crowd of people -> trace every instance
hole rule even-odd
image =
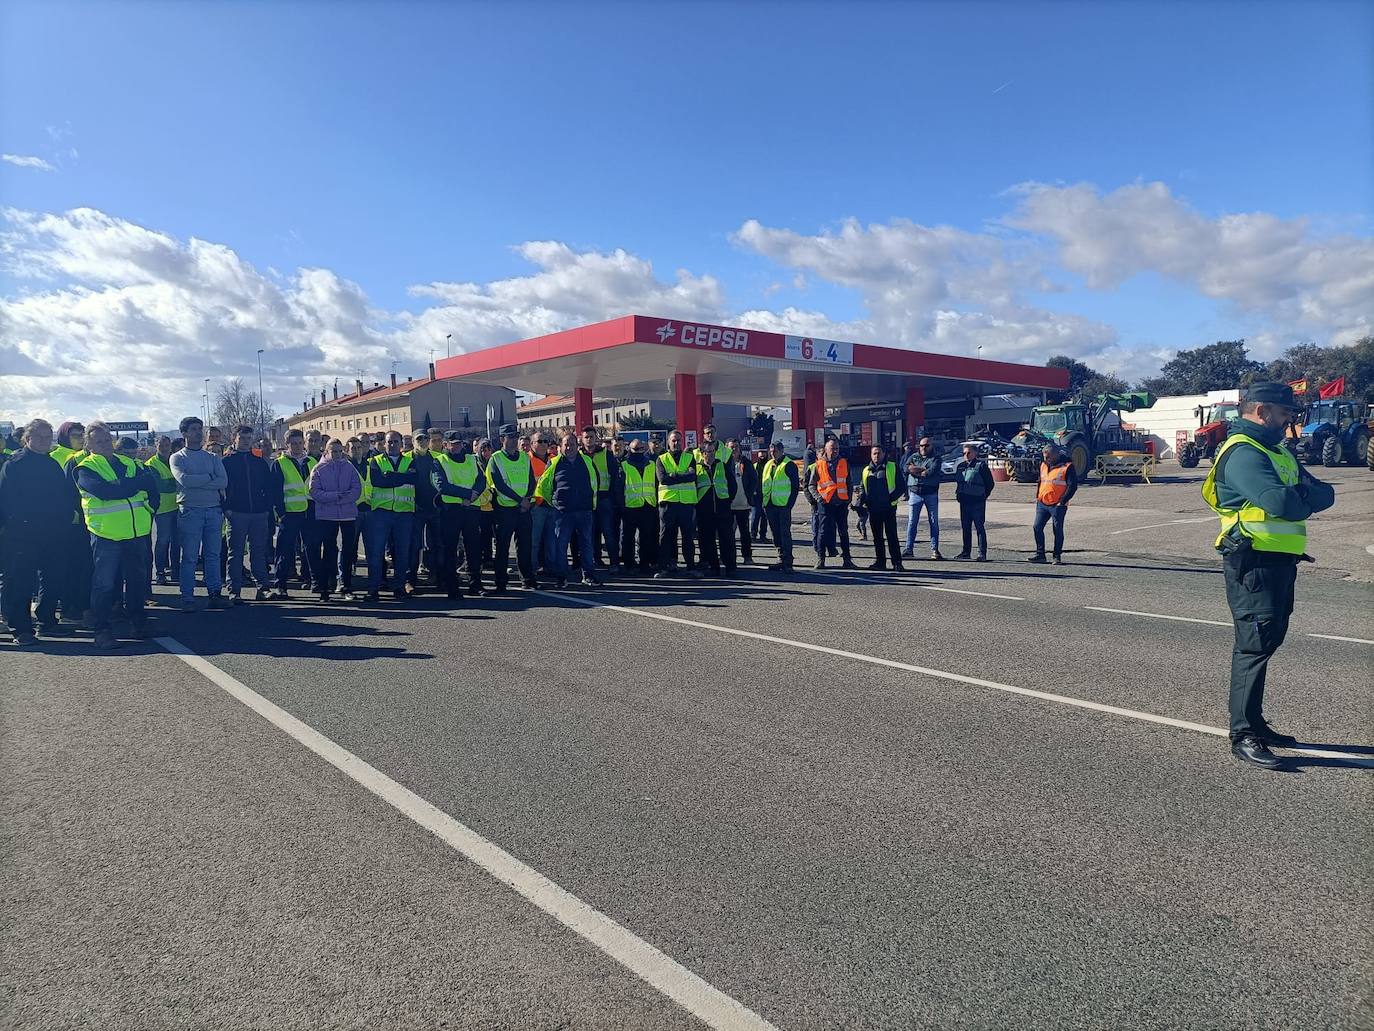
[[[801,459],[788,456],[781,441],[755,456],[708,424],[695,448],[675,429],[662,441],[602,439],[598,430],[522,433],[504,424],[495,442],[454,431],[364,433],[344,439],[290,429],[280,451],[246,425],[233,428],[227,443],[221,430],[187,416],[175,439],[162,435],[146,453],[132,437],[117,438],[105,424],[29,422],[20,440],[6,440],[0,475],[0,608],[16,642],[24,646],[70,622],[92,630],[99,648],[118,647],[117,625],[127,623],[133,638],[147,637],[150,585],[177,586],[183,611],[196,612],[198,575],[213,610],[254,601],[285,600],[296,589],[312,593],[322,602],[397,599],[432,589],[455,601],[509,588],[514,573],[524,588],[565,587],[571,578],[593,585],[626,572],[653,576],[728,577],[754,562],[754,544],[772,542],[778,555],[770,570],[794,573],[793,511],[801,498],[810,506],[814,569],[835,558],[852,569],[851,513],[876,553],[869,570],[902,569],[915,550],[924,514],[932,560],[940,561],[939,494],[948,477],[926,437],[895,461],[875,445],[865,466],[853,469],[834,438]],[[952,474],[964,540],[957,558],[987,561],[986,504],[995,484],[987,463],[970,444]],[[1047,448],[1035,521],[1036,561],[1061,562],[1064,511],[1076,487],[1072,464]],[[910,502],[904,549],[899,541],[897,515],[902,498]],[[1045,558],[1044,526],[1054,529],[1052,558]]]

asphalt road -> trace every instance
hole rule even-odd
[[[157,630],[215,667],[219,683],[154,642],[95,657],[82,637],[23,653],[0,649],[5,909],[0,1015],[12,1027],[285,1027],[660,1028],[705,1026],[686,1008],[400,811],[227,692],[238,683],[553,882],[737,1004],[743,1027],[754,1016],[781,1028],[1365,1028],[1374,1022],[1372,656],[1369,584],[1325,571],[1304,572],[1291,638],[1272,667],[1269,716],[1313,746],[1275,775],[1234,763],[1221,736],[1230,634],[1218,570],[1189,551],[1142,557],[1111,537],[1129,519],[1101,495],[1062,568],[1027,566],[1024,524],[995,520],[993,563],[915,562],[904,576],[830,570],[788,578],[752,569],[740,583],[621,580],[604,590],[515,595],[450,611],[432,599],[373,610],[292,602],[189,615],[161,610]]]

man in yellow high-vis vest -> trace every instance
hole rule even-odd
[[[1218,451],[1203,486],[1203,498],[1222,520],[1216,546],[1223,558],[1227,598],[1235,626],[1229,694],[1230,738],[1234,757],[1270,770],[1283,765],[1269,746],[1292,747],[1298,739],[1270,728],[1262,710],[1268,662],[1285,638],[1293,606],[1297,565],[1305,556],[1307,517],[1334,504],[1334,489],[1311,476],[1282,443],[1283,430],[1298,408],[1291,386],[1268,382],[1255,384],[1245,391],[1238,418]]]
[[[698,475],[693,453],[684,450],[682,432],[673,429],[667,436],[667,450],[657,457],[655,475],[657,480],[661,527],[658,556],[659,568],[654,577],[665,578],[675,572],[679,533],[685,568],[690,576],[697,579],[702,575],[693,562],[698,493]]]
[[[487,479],[492,491],[495,519],[493,578],[496,591],[500,593],[507,589],[509,576],[509,553],[512,535],[515,539],[517,564],[525,590],[538,589],[532,557],[532,520],[531,511],[536,486],[529,453],[520,450],[516,424],[504,424],[499,429],[501,448],[494,452],[487,465]]]
[[[371,512],[368,518],[368,538],[366,545],[368,572],[368,602],[379,602],[385,549],[390,542],[393,556],[393,593],[396,600],[404,600],[410,555],[411,529],[415,509],[416,475],[410,455],[402,453],[403,437],[397,430],[386,434],[384,452],[369,460],[368,478]]]
[[[150,536],[159,498],[157,479],[148,468],[115,453],[113,436],[105,423],[96,421],[87,426],[86,441],[89,453],[77,463],[75,473],[90,540],[93,570],[89,608],[96,647],[106,651],[120,646],[112,628],[112,614],[118,583],[123,579],[125,611],[136,639],[150,636],[144,609],[151,579],[151,557]]]
[[[644,440],[635,439],[630,441],[627,455],[621,465],[623,487],[623,510],[621,516],[621,531],[620,554],[622,565],[627,569],[633,566],[642,574],[650,574],[657,569],[658,543],[658,487],[656,475],[656,464]],[[636,561],[636,542],[638,542],[638,561]]]
[[[442,542],[440,568],[443,587],[450,601],[461,598],[459,575],[460,551],[466,560],[467,588],[469,595],[476,597],[484,594],[481,572],[481,530],[478,502],[488,488],[477,459],[469,450],[467,440],[457,431],[450,431],[446,438],[446,450],[436,456],[436,469],[439,479],[437,486],[437,504],[440,510],[441,538]]]
[[[702,444],[693,451],[698,483],[698,503],[696,509],[696,537],[701,563],[717,575],[735,564],[734,522],[729,505],[736,489],[736,475],[728,446],[719,440],[714,424],[709,423],[702,429]]]

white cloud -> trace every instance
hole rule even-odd
[[[747,313],[765,323],[798,320],[802,331],[833,336],[845,329],[861,339],[950,353],[974,354],[981,345],[983,356],[1040,363],[1052,353],[1084,354],[1102,350],[1116,341],[1113,327],[1076,316],[1058,314],[1029,306],[1022,299],[1028,291],[1053,289],[1043,272],[1043,256],[1028,242],[991,233],[975,233],[947,226],[930,227],[903,220],[869,227],[848,219],[837,230],[807,235],[749,220],[733,235],[736,242],[794,270],[804,283],[805,274],[857,291],[868,316],[827,331],[824,315],[794,312],[783,319],[770,313]]]
[[[1374,240],[1346,234],[1319,235],[1306,219],[1282,219],[1264,212],[1206,217],[1175,196],[1160,182],[1127,185],[1105,194],[1092,185],[1052,186],[1029,182],[1014,189],[1020,203],[1005,224],[1048,238],[1055,245],[1059,262],[1096,289],[1111,290],[1140,273],[1152,272],[1192,287],[1264,327],[1249,336],[1257,340],[1307,336],[1331,343],[1348,343],[1374,329]]]
[[[623,251],[582,253],[558,241],[533,241],[516,248],[536,269],[532,274],[484,283],[429,283],[412,288],[412,294],[439,302],[417,313],[377,310],[360,287],[325,268],[300,269],[289,275],[262,273],[229,247],[193,238],[184,241],[92,209],[77,209],[60,215],[7,210],[8,231],[0,235],[0,258],[11,273],[42,285],[0,301],[0,418],[24,417],[37,410],[63,416],[149,418],[163,426],[195,408],[205,380],[239,375],[256,385],[256,349],[263,346],[266,395],[282,411],[295,409],[306,395],[336,378],[350,384],[357,369],[379,380],[395,358],[419,374],[433,349],[443,353],[445,335],[452,333],[456,351],[471,350],[637,311],[720,322],[728,315],[718,281],[680,269],[670,282],[657,278],[651,262]]]
[[[47,161],[37,156],[25,155],[6,154],[0,154],[0,161],[22,168],[29,168],[46,172],[53,172],[57,169]]]

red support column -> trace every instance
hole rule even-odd
[[[574,426],[574,431],[580,433],[582,427],[593,424],[593,398],[591,388],[576,387],[574,393],[574,403],[575,407]]]
[[[922,386],[907,387],[906,398],[904,429],[908,440],[914,441],[922,431],[925,421],[925,392]]]
[[[808,421],[808,436],[814,443],[815,437],[815,430],[824,428],[825,418],[824,381],[808,381],[805,386],[805,405]]]
[[[674,386],[677,428],[684,432],[688,430],[700,431],[700,407],[696,391],[696,375],[679,373],[674,375]]]
[[[795,430],[802,430],[804,431],[808,429],[806,413],[805,402],[803,397],[794,397],[792,400],[792,428]]]
[[[703,429],[713,418],[713,407],[712,396],[709,394],[697,394],[698,410],[698,429]]]

